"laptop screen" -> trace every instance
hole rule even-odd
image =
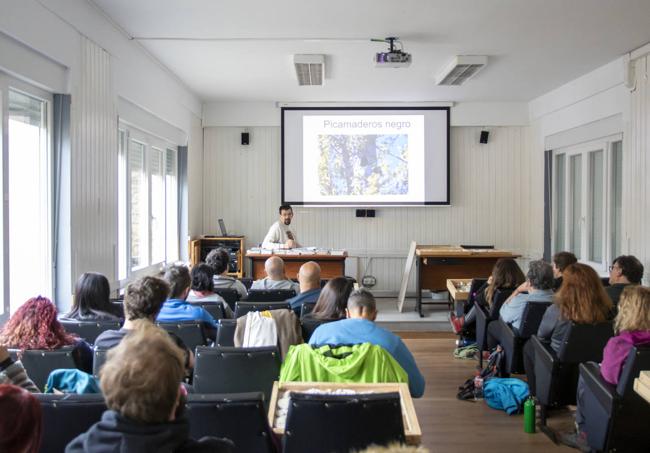
[[[228,235],[223,219],[218,219],[219,226],[220,228],[221,234],[223,237],[227,237]]]

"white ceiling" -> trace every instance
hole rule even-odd
[[[650,0],[275,0],[92,0],[117,24],[181,79],[192,90],[205,101],[528,101],[650,42]],[[489,55],[488,66],[462,87],[437,87],[434,82],[435,75],[455,55]],[[294,53],[321,53],[326,55],[326,79],[323,87],[298,87],[291,59]],[[372,62],[373,53],[385,49],[383,44],[370,42],[369,38],[382,38],[387,36],[400,36],[406,50],[413,55],[413,64],[407,69],[377,69]]]

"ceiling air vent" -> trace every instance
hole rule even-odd
[[[294,57],[294,63],[298,82],[300,86],[317,85],[323,85],[325,60],[325,56],[317,54],[296,54]]]
[[[456,56],[444,69],[436,78],[436,85],[461,85],[467,81],[484,67],[487,63],[487,56]]]

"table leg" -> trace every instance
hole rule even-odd
[[[422,310],[422,290],[421,285],[422,281],[421,277],[422,269],[422,262],[421,258],[418,258],[416,264],[417,269],[416,278],[416,310],[420,317],[424,317]]]

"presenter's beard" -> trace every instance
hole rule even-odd
[[[291,219],[286,219],[285,221],[284,219],[284,224],[286,225],[290,225],[291,223]]]

